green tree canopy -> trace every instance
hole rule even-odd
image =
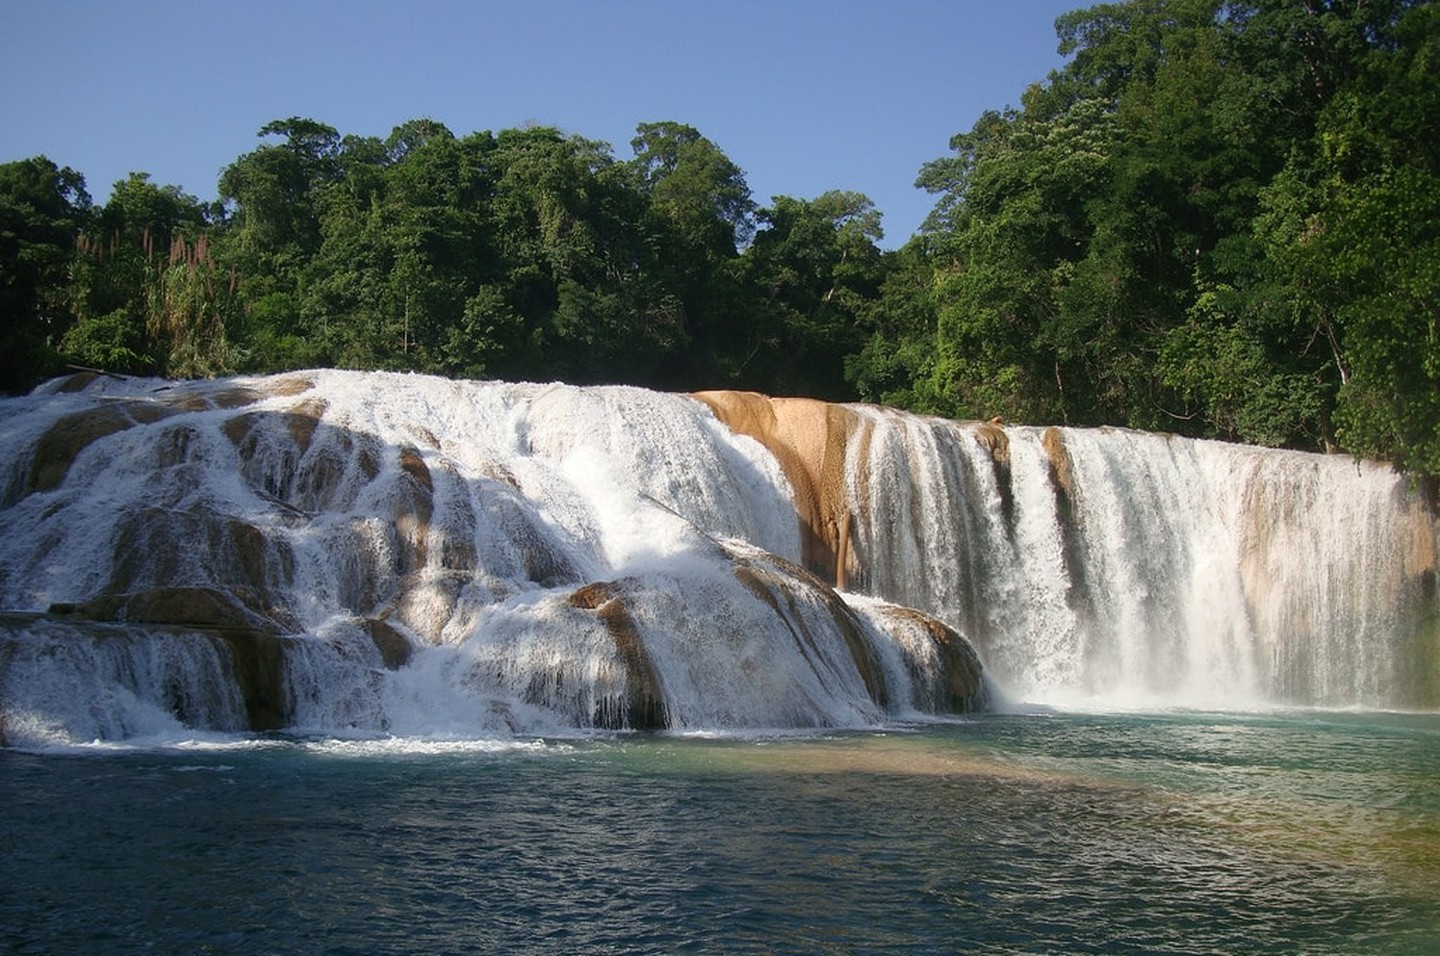
[[[91,213],[91,201],[82,175],[43,156],[0,165],[0,320],[4,329],[4,348],[0,350],[0,387],[11,392],[27,389],[57,370],[60,360],[56,347],[74,319],[69,300],[69,274],[77,237]]]
[[[810,201],[777,195],[770,206],[757,212],[761,227],[744,255],[745,281],[756,297],[746,310],[749,321],[743,379],[746,385],[766,391],[833,399],[848,399],[854,391],[845,378],[845,360],[868,338],[867,308],[878,295],[884,266],[876,243],[883,237],[880,214],[868,196],[834,189]]]
[[[384,137],[350,135],[296,116],[264,125],[258,145],[223,170],[215,207],[138,173],[117,184],[103,210],[92,209],[80,175],[41,158],[0,166],[0,305],[6,325],[6,388],[22,387],[66,361],[123,371],[187,375],[328,365],[690,389],[733,386],[837,399],[862,398],[955,417],[1125,425],[1302,448],[1336,447],[1440,474],[1440,360],[1436,322],[1440,222],[1439,6],[1417,0],[1128,0],[1076,9],[1055,23],[1064,66],[1025,90],[1016,106],[986,110],[916,180],[937,202],[922,232],[896,251],[881,252],[881,213],[865,195],[842,189],[756,206],[740,167],[694,127],[672,120],[638,124],[630,159],[616,159],[610,145],[543,125],[458,136],[430,117],[405,121]]]
[[[1397,457],[1435,417],[1418,366],[1402,371],[1399,353],[1376,357],[1386,329],[1407,322],[1417,336],[1431,216],[1426,92],[1403,77],[1421,75],[1435,29],[1433,7],[1399,0],[1346,4],[1276,0],[1134,0],[1079,9],[1060,18],[1056,29],[1069,64],[1026,92],[1019,109],[988,113],[951,143],[953,154],[924,166],[918,182],[939,197],[926,228],[935,271],[934,359],[920,364],[932,381],[919,392],[950,414],[1171,428],[1195,434],[1311,448],[1338,439],[1347,449]],[[1383,394],[1404,395],[1408,410],[1377,411]],[[1417,318],[1401,321],[1396,304],[1403,288],[1417,290],[1406,307]],[[1375,359],[1370,386],[1364,388],[1356,365],[1362,355]]]

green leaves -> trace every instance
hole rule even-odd
[[[9,392],[27,389],[58,369],[59,357],[54,349],[74,318],[67,287],[76,238],[90,214],[90,200],[82,176],[73,170],[59,167],[43,156],[0,165],[0,323],[3,347],[0,351],[0,387]]]
[[[1018,107],[987,111],[917,178],[937,201],[922,233],[898,251],[881,253],[881,212],[851,190],[754,202],[741,169],[695,128],[672,120],[640,124],[624,161],[608,145],[541,125],[458,137],[433,119],[408,120],[384,138],[348,135],[299,116],[266,125],[259,145],[224,170],[219,209],[137,174],[117,185],[104,211],[91,210],[79,175],[41,159],[0,166],[0,303],[14,319],[7,387],[62,359],[139,371],[193,374],[328,364],[682,388],[743,387],[837,399],[858,397],[951,416],[1146,427],[1277,445],[1342,448],[1440,472],[1440,44],[1440,5],[1399,0],[1347,4],[1269,0],[1133,0],[1074,11],[1056,23],[1067,65],[1025,91]]]
[[[752,215],[754,208],[742,171],[714,144],[689,125],[668,121],[640,124],[631,145],[636,156],[631,165],[655,215],[667,222],[685,244],[718,255],[733,255],[737,246],[747,243],[753,230]]]
[[[744,385],[773,393],[798,394],[827,399],[846,399],[854,393],[845,376],[845,358],[860,349],[868,334],[868,311],[877,294],[885,269],[876,243],[882,236],[880,215],[869,198],[856,192],[834,190],[808,201],[779,195],[757,215],[763,226],[742,258],[742,281],[756,297],[746,310],[753,322],[747,331],[752,353],[742,372]]]
[[[411,120],[383,140],[340,135],[322,123],[294,118],[265,126],[262,137],[282,136],[236,161],[221,179],[229,213],[223,249],[239,273],[247,356],[270,352],[342,365],[443,371],[455,374],[674,384],[702,378],[721,385],[732,339],[724,326],[744,322],[729,306],[740,299],[737,241],[750,235],[752,208],[743,175],[714,144],[686,125],[666,122],[639,126],[635,161],[617,162],[606,144],[539,126],[458,137],[432,119]]]
[[[1311,152],[1297,153],[1264,194],[1265,209],[1255,226],[1279,277],[1277,294],[1313,341],[1326,343],[1334,359],[1336,437],[1344,448],[1357,454],[1393,459],[1403,467],[1434,474],[1440,466],[1440,341],[1436,319],[1440,295],[1440,96],[1433,75],[1440,62],[1440,9],[1426,4],[1407,11],[1394,25],[1391,42],[1368,50],[1318,116]]]
[[[1297,4],[1274,0],[1136,0],[1097,6],[1062,16],[1056,26],[1069,64],[1026,92],[1020,109],[988,112],[951,144],[954,155],[924,166],[918,183],[940,195],[927,227],[935,272],[933,361],[913,363],[932,379],[927,392],[950,414],[1162,427],[1265,444],[1345,448],[1429,471],[1439,465],[1440,355],[1434,352],[1440,218],[1440,86],[1435,83],[1440,16],[1435,5],[1389,0],[1361,5]],[[884,381],[886,365],[873,359],[856,368]]]

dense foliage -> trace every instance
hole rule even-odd
[[[1025,93],[1021,108],[989,113],[952,141],[953,155],[926,165],[919,181],[940,196],[926,238],[932,324],[926,349],[914,349],[914,319],[883,327],[871,355],[910,355],[896,394],[960,417],[995,414],[1022,420],[1125,424],[1276,445],[1331,447],[1392,458],[1418,471],[1440,472],[1440,82],[1440,7],[1401,0],[1137,0],[1070,13],[1056,23],[1068,66]],[[896,382],[894,370],[881,367],[876,382]]]
[[[264,126],[260,144],[222,172],[215,205],[133,173],[97,209],[78,173],[41,157],[0,165],[0,386],[20,390],[72,363],[121,373],[193,376],[322,365],[419,370],[458,376],[632,383],[667,388],[738,387],[835,399],[861,398],[949,416],[1135,426],[1284,446],[1336,447],[1440,474],[1440,6],[1411,0],[1135,0],[1080,9],[1056,22],[1066,66],[1026,91],[1018,107],[986,113],[919,175],[938,203],[924,230],[898,251],[881,252],[880,213],[866,196],[838,189],[808,200],[779,195],[761,208],[732,160],[694,128],[675,122],[641,123],[625,160],[608,145],[542,126],[457,136],[433,120],[408,121],[383,139],[347,135],[312,119],[292,118]]]

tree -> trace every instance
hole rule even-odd
[[[319,197],[321,245],[301,272],[300,326],[310,345],[328,360],[346,366],[431,370],[439,367],[451,337],[447,331],[459,324],[467,295],[479,282],[478,274],[490,266],[480,207],[494,186],[489,160],[495,144],[487,133],[459,141],[440,123],[424,119],[398,126],[385,143],[347,137],[336,159],[342,173]]]
[[[243,341],[273,348],[283,344],[282,357],[304,339],[304,330],[299,327],[301,275],[322,244],[321,217],[325,193],[343,177],[340,136],[334,128],[307,118],[294,117],[270,122],[259,130],[258,137],[283,136],[282,142],[267,142],[236,160],[223,171],[217,188],[226,214],[216,250],[219,260],[239,275],[239,305],[243,314]]]
[[[919,184],[947,192],[927,227],[936,235],[931,247],[937,258],[937,353],[930,393],[940,397],[944,412],[962,417],[1003,417],[1030,421],[1085,420],[1093,414],[1094,393],[1076,391],[1110,379],[1103,361],[1114,347],[1103,336],[1112,330],[1096,320],[1103,310],[1081,310],[1069,287],[1115,267],[1099,256],[1086,263],[1100,229],[1092,216],[1096,201],[1111,185],[1118,126],[1102,100],[1094,96],[1072,102],[1059,111],[1036,90],[1027,95],[1027,110],[984,114],[971,132],[953,139],[954,157],[922,168]]]
[[[311,120],[294,117],[265,124],[256,135],[285,137],[283,143],[268,143],[241,157],[223,171],[219,183],[220,197],[231,209],[231,228],[242,250],[250,255],[275,259],[302,258],[318,249],[321,238],[319,227],[319,201],[323,189],[337,180],[341,140],[335,128]]]
[[[723,256],[734,255],[737,246],[746,243],[753,232],[754,205],[742,171],[712,142],[693,127],[672,121],[640,123],[631,142],[635,157],[632,164],[653,212],[669,221],[675,233],[689,245]]]
[[[841,400],[855,398],[854,388],[845,380],[844,358],[859,349],[868,334],[863,322],[866,304],[878,294],[882,270],[881,256],[876,244],[883,237],[880,214],[868,197],[858,193],[834,190],[808,201],[782,196],[773,197],[772,206],[757,213],[763,227],[744,254],[744,282],[758,294],[754,305],[747,311],[750,322],[747,355],[755,357],[742,366],[743,384],[767,391]]]
[[[1318,124],[1311,156],[1297,156],[1266,191],[1267,213],[1257,221],[1257,231],[1278,274],[1274,299],[1325,356],[1334,378],[1336,437],[1342,447],[1357,454],[1389,458],[1414,471],[1440,475],[1440,207],[1440,91],[1434,79],[1440,64],[1440,7],[1421,5],[1402,12],[1366,53],[1363,64],[1326,103]]]
[[[0,358],[0,388],[12,393],[29,388],[59,370],[60,362],[56,347],[74,319],[70,303],[69,275],[76,239],[90,214],[91,204],[82,175],[43,156],[0,165],[0,320],[3,330],[3,354]]]
[[[639,124],[631,144],[635,155],[628,167],[645,208],[640,222],[647,261],[653,263],[660,283],[670,292],[668,303],[682,323],[685,352],[671,373],[670,382],[692,386],[733,384],[744,365],[746,344],[743,332],[731,326],[742,305],[735,267],[739,249],[754,235],[753,202],[743,173],[718,146],[690,126],[672,121]]]
[[[617,314],[614,299],[601,290],[615,287],[632,274],[636,251],[626,252],[612,218],[617,213],[613,159],[607,145],[545,127],[502,131],[496,142],[497,184],[489,215],[504,272],[494,285],[509,303],[508,315],[521,318],[525,331],[515,337],[512,323],[506,322],[506,312],[489,311],[501,321],[500,329],[511,323],[513,349],[501,367],[507,375],[532,366],[546,374],[584,382],[604,376],[603,370],[625,348],[624,316]],[[640,340],[633,343],[638,353],[646,348]]]
[[[865,315],[869,335],[858,350],[845,357],[845,374],[861,400],[894,406],[928,414],[944,414],[949,402],[934,390],[939,377],[936,373],[937,257],[929,247],[930,237],[916,236],[898,250],[883,255],[883,278],[876,298],[867,304]]]
[[[147,331],[162,356],[162,375],[185,378],[211,377],[231,370],[230,347],[226,332],[226,318],[234,290],[227,277],[211,256],[207,236],[202,233],[192,244],[176,233],[166,258],[153,258],[148,286]]]
[[[1135,0],[1074,11],[1056,22],[1067,65],[1026,92],[1020,109],[989,113],[951,144],[955,154],[922,168],[919,183],[940,196],[926,230],[935,271],[935,356],[925,367],[933,384],[917,392],[949,414],[1122,424],[1304,448],[1340,441],[1355,450],[1413,445],[1430,409],[1425,374],[1401,370],[1402,353],[1373,350],[1396,323],[1422,333],[1431,207],[1428,159],[1355,165],[1355,144],[1431,142],[1426,92],[1381,68],[1427,30],[1418,11],[1430,5],[1391,0],[1355,4],[1272,0]],[[1377,134],[1374,121],[1403,115],[1406,132]],[[1374,385],[1363,389],[1357,365],[1362,353],[1375,363]],[[1382,398],[1398,385],[1409,410],[1402,413]],[[1357,436],[1389,430],[1387,441],[1363,446]],[[1408,321],[1394,310],[1409,290]],[[859,367],[870,376],[884,370],[873,360]]]
[[[150,311],[177,241],[196,243],[209,231],[212,211],[176,186],[156,186],[145,172],[135,172],[114,184],[108,201],[78,239],[72,269],[72,292],[76,322],[60,343],[61,352],[78,364],[129,374],[156,374],[167,366],[164,343],[150,336],[149,326],[162,321]]]

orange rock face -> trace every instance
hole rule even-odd
[[[843,406],[810,399],[769,397],[753,392],[709,391],[695,394],[731,431],[757,439],[777,459],[792,487],[796,511],[801,523],[803,558],[806,568],[844,588],[849,557],[849,528],[851,517],[844,490],[847,450],[850,442],[863,439],[862,419]]]

